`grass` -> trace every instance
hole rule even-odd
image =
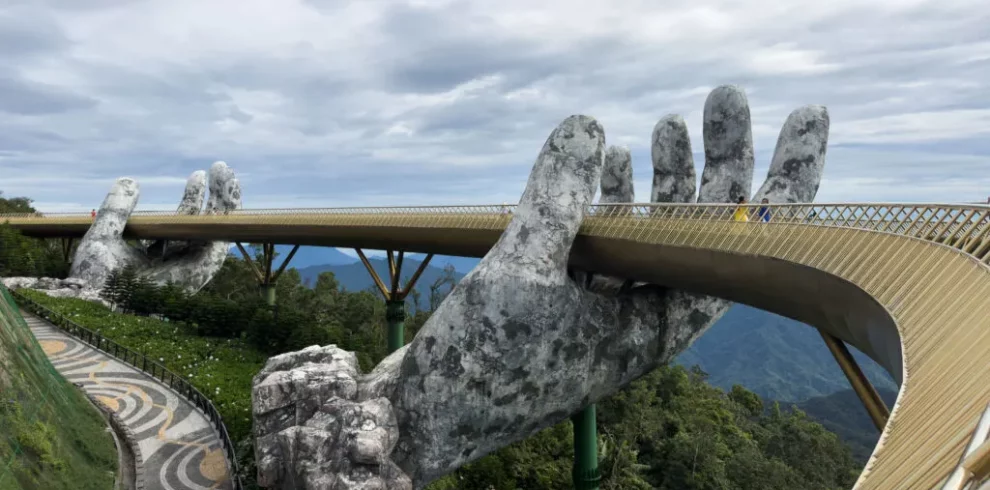
[[[106,489],[112,487],[117,469],[117,452],[105,419],[81,392],[57,373],[30,332],[10,298],[2,291],[0,298],[0,490],[59,489]]]
[[[54,298],[37,291],[22,289],[21,293],[45,307],[64,315],[74,323],[94,331],[132,350],[143,353],[184,378],[211,399],[220,413],[233,441],[238,442],[251,434],[251,384],[253,376],[260,370],[268,356],[260,352],[242,340],[202,337],[183,325],[151,318],[117,313],[97,303],[71,298]]]

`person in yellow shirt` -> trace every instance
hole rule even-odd
[[[748,213],[748,208],[744,206],[747,202],[745,197],[741,196],[737,200],[738,205],[733,215],[733,220],[741,222],[749,222]]]

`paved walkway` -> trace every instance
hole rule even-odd
[[[153,378],[95,349],[55,328],[45,321],[22,310],[27,323],[57,370],[72,383],[82,383],[83,389],[117,414],[136,436],[143,461],[144,488],[148,490],[170,490],[231,489],[227,465],[218,437],[205,416],[184,399]]]

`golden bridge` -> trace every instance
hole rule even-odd
[[[629,204],[590,206],[571,251],[570,265],[578,269],[717,296],[786,316],[818,328],[878,427],[883,427],[881,438],[857,483],[855,489],[975,489],[985,485],[990,474],[990,274],[990,207],[975,205],[861,204],[771,204],[769,222],[761,220],[754,204],[748,223],[732,220],[736,205]],[[223,215],[178,215],[173,212],[134,212],[124,231],[124,238],[227,241],[272,244],[328,246],[481,257],[496,243],[513,215],[514,206],[470,206],[239,210]],[[84,236],[93,220],[87,212],[0,216],[29,237],[76,238]],[[845,344],[853,345],[884,367],[901,386],[896,403],[889,411],[849,355]]]

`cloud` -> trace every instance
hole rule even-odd
[[[142,184],[141,207],[173,208],[188,174],[223,159],[239,173],[248,207],[487,203],[517,200],[539,149],[557,122],[574,113],[592,114],[603,123],[610,144],[627,144],[633,152],[638,196],[649,196],[649,138],[654,123],[666,113],[681,113],[689,123],[698,171],[702,165],[701,112],[709,89],[729,82],[745,87],[752,107],[758,175],[765,175],[781,123],[792,109],[804,104],[825,104],[831,112],[832,134],[821,200],[983,200],[988,191],[990,107],[987,94],[990,12],[977,0],[899,0],[808,2],[713,0],[699,1],[471,0],[346,1],[180,0],[102,0],[94,2],[10,0],[0,12],[0,187],[7,195],[30,195],[44,210],[93,208],[118,176],[136,176]]]

